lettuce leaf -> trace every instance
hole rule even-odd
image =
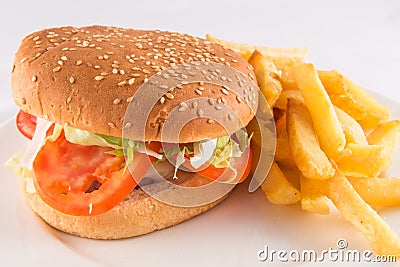
[[[88,131],[78,129],[64,125],[64,133],[67,140],[72,143],[81,145],[86,146],[91,146],[93,145],[107,147],[111,147],[117,149],[121,148],[122,138],[114,137],[92,133]]]
[[[245,129],[242,129],[230,136],[225,136],[217,138],[217,143],[213,159],[212,158],[211,164],[218,168],[226,168],[230,167],[231,169],[235,171],[229,164],[229,159],[233,157],[241,157],[243,153],[250,145],[250,141],[253,135],[252,133],[249,137]]]

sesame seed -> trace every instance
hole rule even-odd
[[[237,94],[236,99],[239,103],[242,103],[243,101],[243,99],[239,96]]]
[[[133,96],[129,97],[128,97],[126,101],[129,103],[133,100]]]
[[[95,69],[99,69],[102,68],[98,65],[95,65],[94,67]]]
[[[63,56],[62,55],[61,60],[66,61],[67,61],[68,58],[65,56]]]
[[[71,96],[69,96],[66,101],[67,104],[69,104],[72,100]]]
[[[77,66],[81,65],[83,62],[82,60],[78,60],[76,63]]]
[[[229,120],[233,120],[233,116],[230,114],[227,115],[227,116]]]
[[[220,110],[222,110],[222,107],[220,106],[215,106],[215,109]]]
[[[61,66],[56,66],[58,67],[53,68],[53,72],[57,72],[61,70]]]
[[[140,77],[140,74],[135,73],[135,74],[130,75],[133,77]]]
[[[211,124],[215,123],[215,120],[211,119],[208,119],[207,122]]]
[[[168,92],[168,93],[165,94],[165,95],[167,98],[172,100],[173,98],[174,100],[174,95]]]
[[[113,100],[113,104],[117,104],[116,105],[120,103],[120,99],[117,98]]]
[[[37,77],[38,76],[34,75],[32,77],[32,82],[36,82],[37,81]]]
[[[59,60],[59,61],[56,62],[61,66],[63,65],[63,61]]]
[[[210,98],[209,97],[208,101],[210,105],[213,105],[215,103],[214,99]]]
[[[204,111],[202,109],[198,109],[197,113],[199,117],[200,116],[203,116],[204,115]]]
[[[143,69],[143,73],[150,74],[151,72],[149,70]]]
[[[160,99],[160,103],[163,104],[165,103],[165,97],[161,97]]]
[[[132,124],[128,122],[128,123],[125,124],[125,128],[129,128],[132,127]]]
[[[100,60],[104,59],[103,58],[102,54],[101,56],[100,54],[97,58]]]
[[[69,78],[69,82],[72,84],[75,82],[75,78],[72,76]]]
[[[20,62],[22,63],[28,60],[28,58],[26,57],[22,59],[21,60]]]
[[[135,81],[135,78],[130,78],[132,79],[129,79],[128,83],[129,85],[133,85]]]
[[[115,125],[113,123],[109,122],[108,125],[109,127],[113,129],[114,127],[115,129]]]
[[[192,107],[195,108],[197,108],[198,104],[196,101],[192,103]]]
[[[126,74],[124,73],[126,72],[122,69],[118,72],[122,75]]]
[[[228,95],[229,94],[228,90],[227,90],[224,88],[221,89],[221,90],[223,94]]]
[[[94,79],[98,81],[100,81],[104,79],[106,77],[102,76],[96,76]]]
[[[237,63],[239,61],[235,59],[230,60],[235,63]]]
[[[118,86],[122,87],[122,86],[126,85],[126,81],[122,81],[118,83]]]
[[[112,71],[113,74],[117,74],[118,72],[118,71],[115,67]]]
[[[40,37],[38,36],[35,37],[31,40],[35,41],[39,40]]]
[[[198,89],[195,90],[196,94],[197,94],[201,96],[202,95],[202,91]]]
[[[144,83],[146,83],[149,79],[147,77],[144,79]]]

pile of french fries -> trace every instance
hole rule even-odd
[[[400,206],[400,178],[383,177],[383,173],[391,164],[391,156],[398,140],[400,129],[400,120],[390,120],[390,111],[381,105],[359,86],[337,71],[329,71],[317,70],[313,64],[303,62],[308,53],[308,49],[303,47],[291,48],[273,48],[225,42],[207,34],[207,39],[218,43],[233,50],[246,59],[254,68],[259,86],[273,112],[276,124],[277,144],[274,162],[269,173],[261,187],[270,202],[281,205],[300,203],[303,210],[320,214],[330,214],[330,200],[346,220],[352,223],[366,238],[374,252],[380,255],[391,255],[400,256],[400,240],[398,236],[378,214],[373,207]],[[247,128],[250,133],[259,131],[257,122],[252,121]],[[256,133],[252,143],[255,150],[262,144]]]

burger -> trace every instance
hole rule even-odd
[[[252,120],[258,100],[256,90],[242,84],[247,81],[256,84],[252,67],[243,59],[231,50],[203,39],[175,32],[129,29],[101,26],[65,27],[46,29],[31,34],[23,39],[16,54],[12,71],[12,90],[15,103],[21,108],[15,120],[20,133],[28,139],[26,150],[13,156],[6,164],[21,176],[22,188],[28,204],[34,212],[52,227],[74,235],[97,239],[118,239],[141,235],[178,224],[210,209],[222,201],[229,193],[224,194],[214,200],[194,205],[174,205],[161,200],[148,192],[169,190],[154,178],[160,176],[171,184],[187,187],[200,187],[217,181],[224,184],[236,184],[241,182],[249,175],[252,154],[249,135],[243,128]],[[205,80],[189,80],[192,73],[188,66],[203,73],[200,64],[227,67],[234,73],[240,73],[235,82],[247,96],[230,87],[219,84],[216,80],[233,83],[231,79],[218,69],[211,71]],[[136,118],[145,118],[144,125],[136,125],[126,119],[126,113],[132,103],[146,104],[153,95],[158,96],[147,115],[139,106],[130,107],[130,116]],[[168,117],[177,110],[174,122],[180,122],[184,115],[194,111],[194,118],[185,121],[180,129],[165,127]],[[180,81],[171,88],[162,92],[156,82],[151,83],[154,77],[167,78],[171,76]],[[206,99],[209,107],[205,113],[193,100],[198,98]],[[178,141],[163,137],[163,133],[178,132]],[[176,72],[179,65],[188,70],[186,74]],[[222,107],[227,107],[236,117],[227,112],[221,112]],[[143,97],[136,99],[136,93],[141,90]],[[219,115],[217,120],[204,114]]]

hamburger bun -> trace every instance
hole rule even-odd
[[[175,32],[125,29],[114,27],[91,26],[82,28],[66,27],[47,29],[33,33],[24,38],[16,54],[12,72],[12,89],[15,102],[23,111],[49,121],[96,133],[118,137],[122,137],[125,113],[136,91],[156,73],[174,66],[194,61],[221,63],[238,70],[256,84],[255,76],[252,68],[247,62],[231,50],[203,39]],[[222,201],[225,196],[211,203],[197,207],[181,207],[171,206],[160,202],[146,194],[142,189],[137,188],[121,203],[107,212],[96,216],[74,216],[65,214],[47,205],[35,191],[27,189],[32,178],[23,179],[23,187],[28,204],[42,219],[55,228],[79,236],[100,239],[114,239],[125,238],[144,234],[180,223],[206,211]],[[186,83],[180,88],[165,94],[152,109],[145,126],[145,140],[135,139],[141,141],[161,141],[161,131],[165,119],[175,107],[185,101],[201,97],[209,97],[224,103],[236,113],[243,124],[247,125],[254,116],[253,112],[245,101],[239,101],[235,93],[226,93],[218,84],[204,83],[199,94],[199,83]],[[205,118],[197,117],[185,125],[180,133],[179,143],[188,143],[220,137],[227,134],[224,127]],[[180,172],[178,182],[182,186],[199,186],[210,181],[194,173]],[[145,186],[159,191],[168,190],[155,183]],[[257,104],[258,96],[253,92],[252,102]],[[143,117],[143,111],[138,109],[134,113]],[[137,127],[139,132],[144,130]]]
[[[211,203],[196,207],[182,207],[172,206],[161,202],[151,197],[139,187],[133,190],[129,196],[121,203],[107,212],[96,216],[76,216],[65,214],[51,207],[43,201],[39,195],[33,190],[32,177],[21,178],[22,189],[28,204],[35,213],[51,226],[64,232],[77,236],[95,239],[119,239],[132,237],[146,234],[158,230],[173,226],[207,211],[225,199],[227,195]],[[194,173],[178,171],[178,180],[172,181],[186,187],[200,186],[210,181]],[[147,190],[161,192],[169,189],[160,187],[159,183],[144,185]],[[173,167],[170,165],[168,175],[172,177]],[[162,171],[165,175],[166,169]]]
[[[153,75],[162,70],[180,64],[195,61],[205,61],[225,64],[243,73],[256,84],[255,76],[252,67],[246,61],[231,50],[206,40],[184,34],[164,31],[138,30],[99,26],[91,26],[82,28],[66,27],[47,29],[33,33],[24,38],[16,54],[12,74],[12,87],[14,100],[23,111],[50,121],[89,131],[118,137],[122,137],[123,121],[128,105],[137,89]],[[163,122],[173,108],[186,100],[199,97],[199,83],[184,84],[181,89],[166,94],[154,107],[148,118],[146,125],[146,141],[160,141]],[[224,127],[205,118],[196,118],[185,125],[180,134],[180,143],[200,141],[209,138],[216,138],[227,134]],[[225,94],[221,91],[221,86],[210,83],[203,83],[201,96],[223,100],[238,116],[246,126],[255,115],[245,102],[237,101],[235,93]]]

